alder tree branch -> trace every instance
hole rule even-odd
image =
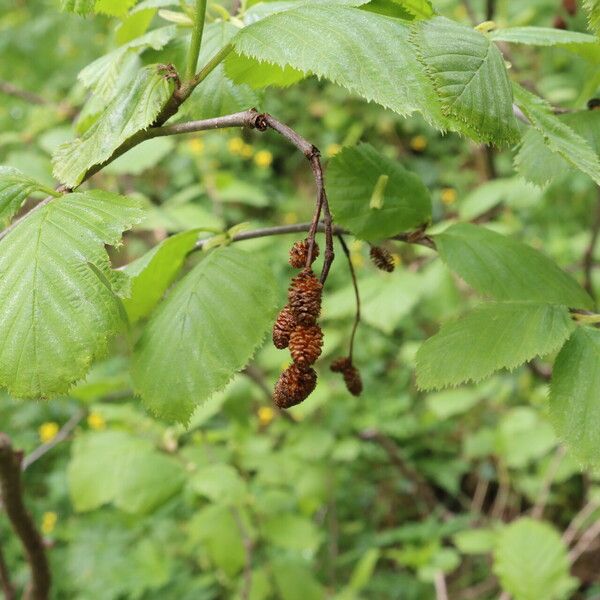
[[[16,600],[16,595],[15,590],[12,584],[6,561],[5,560],[1,545],[0,546],[0,589],[4,596],[5,600]]]
[[[342,235],[341,234],[337,234],[340,243],[347,260],[352,281],[355,297],[355,318],[350,338],[348,358],[352,362],[355,335],[361,318],[361,311],[359,287],[358,286],[354,266],[352,263],[351,256],[347,245]]]
[[[600,519],[585,531],[577,543],[569,553],[568,557],[571,563],[572,564],[576,562],[581,555],[585,553],[594,541],[600,534]]]
[[[46,600],[49,596],[51,577],[47,557],[42,538],[36,528],[33,520],[24,503],[21,475],[21,468],[23,456],[22,452],[13,450],[10,438],[5,433],[0,433],[0,497],[11,526],[23,545],[31,571],[31,579],[23,596],[28,600]]]
[[[434,584],[436,596],[436,600],[449,600],[446,582],[443,571],[436,571],[434,579]]]
[[[17,98],[30,104],[39,105],[44,105],[48,104],[48,101],[36,94],[27,90],[22,89],[7,81],[0,80],[0,94],[2,94]]]
[[[581,526],[600,506],[595,500],[590,500],[585,505],[574,517],[562,536],[563,542],[568,546],[574,541]]]

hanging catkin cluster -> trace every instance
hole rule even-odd
[[[280,311],[273,328],[273,343],[278,349],[289,348],[293,363],[280,376],[275,386],[273,397],[275,404],[281,408],[289,408],[304,401],[316,387],[317,375],[312,366],[321,354],[323,339],[323,334],[317,322],[321,308],[322,285],[309,266],[305,266],[308,260],[308,240],[303,240],[295,243],[290,252],[290,264],[297,268],[302,268],[301,272],[293,278],[288,293],[288,304]],[[315,241],[313,252],[313,261],[319,253],[318,247]]]
[[[370,253],[370,257],[374,265],[379,269],[386,272],[393,272],[395,267],[392,255],[389,251],[382,247],[376,246],[371,246]]]
[[[342,357],[337,359],[330,365],[330,371],[342,373],[346,387],[351,394],[355,396],[359,396],[363,389],[362,381],[359,370],[354,365],[349,357]]]

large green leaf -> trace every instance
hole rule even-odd
[[[600,184],[600,158],[585,138],[578,134],[574,130],[552,114],[550,107],[542,99],[514,83],[515,101],[531,123],[532,127],[539,132],[548,148],[553,152],[557,154],[573,167],[589,175],[596,183]],[[517,158],[517,165],[523,159]]]
[[[356,236],[369,241],[377,241],[391,236],[400,232],[416,228],[428,222],[431,217],[431,203],[428,190],[417,175],[407,170],[397,161],[391,160],[366,143],[354,148],[346,148],[332,159],[328,167],[327,178],[331,209],[337,223],[347,228]],[[371,201],[375,193],[375,202]]]
[[[0,338],[3,342],[0,352],[0,385],[5,386],[15,397],[46,397],[66,392],[71,384],[85,375],[94,357],[103,351],[109,336],[122,327],[123,307],[115,292],[121,288],[126,278],[124,274],[112,271],[104,244],[117,244],[123,231],[141,218],[139,207],[134,201],[112,194],[92,190],[85,193],[65,195],[32,212],[0,241],[0,304],[3,312],[0,321]]]
[[[235,83],[226,75],[224,65],[220,63],[196,89],[183,108],[186,114],[190,114],[194,119],[203,118],[209,118],[243,110],[249,107],[258,106],[260,101],[255,91],[244,82]],[[227,45],[239,30],[239,29],[229,22],[217,22],[206,25],[198,65],[204,65],[223,47]]]
[[[550,393],[550,417],[559,436],[564,439],[576,456],[584,463],[597,465],[600,461],[600,331],[585,327],[576,330],[562,349],[555,362]]]
[[[483,227],[469,224],[456,224],[434,237],[441,257],[448,266],[480,293],[498,300],[519,301],[526,301],[564,305],[573,308],[593,308],[594,304],[591,298],[572,277],[560,269],[555,263],[538,251],[514,239],[501,235]]]
[[[568,309],[562,306],[527,303],[484,303],[460,319],[443,325],[440,331],[423,344],[417,353],[417,383],[421,389],[431,389],[455,385],[468,381],[478,381],[502,368],[512,369],[537,356],[547,354],[556,350],[565,342],[573,328]]]
[[[93,432],[77,437],[72,449],[72,456],[67,472],[70,496],[77,511],[89,511],[111,502],[123,511],[131,513],[147,513],[159,506],[180,490],[185,479],[182,465],[175,459],[157,451],[148,440],[136,438],[125,432],[116,431]]]
[[[405,116],[419,110],[428,121],[443,128],[445,123],[435,91],[417,58],[410,42],[408,24],[399,20],[341,5],[311,3],[294,9],[273,14],[241,30],[233,40],[236,52],[283,67],[290,66],[305,73],[311,73],[331,80],[365,99],[374,101]]]
[[[521,518],[503,529],[498,536],[494,557],[494,570],[499,578],[503,588],[513,596],[515,600],[554,600],[566,597],[573,588],[574,581],[569,575],[569,563],[566,547],[559,535],[550,525],[528,518]]]
[[[136,78],[109,103],[100,117],[81,137],[59,146],[53,157],[54,176],[69,187],[74,187],[80,183],[88,169],[105,161],[124,142],[137,133],[152,124],[172,95],[174,83],[161,70],[160,65],[150,65],[140,70]]]
[[[199,230],[195,229],[172,236],[163,241],[137,260],[129,264],[124,270],[131,277],[131,287],[130,294],[123,300],[130,322],[134,322],[148,315],[158,303],[181,269],[186,256],[193,248],[198,238]]]
[[[40,183],[13,167],[0,166],[0,222],[7,222],[21,206],[26,199],[34,192],[40,192],[52,195],[58,195],[55,191]]]
[[[553,28],[527,26],[529,27],[515,27],[497,30],[490,33],[490,38],[495,41],[524,44],[538,46],[549,46],[560,47],[578,54],[596,64],[600,58],[600,42],[597,37],[583,33]]]
[[[515,165],[523,177],[540,186],[544,186],[555,178],[568,175],[574,169],[580,170],[580,164],[584,166],[586,174],[593,175],[589,171],[600,153],[600,111],[590,110],[585,110],[557,116],[558,121],[565,127],[571,130],[567,131],[569,143],[580,144],[583,139],[583,145],[578,147],[574,152],[583,153],[585,159],[583,163],[577,162],[578,154],[569,154],[569,146],[565,144],[562,148],[558,146],[551,147],[540,130],[531,127],[523,137],[522,143],[515,160]],[[574,139],[572,131],[578,137]],[[587,146],[593,150],[591,154]]]
[[[98,98],[105,102],[110,101],[114,96],[122,69],[123,64],[127,57],[140,54],[145,50],[151,48],[155,50],[161,50],[175,35],[177,30],[175,26],[170,26],[157,29],[134,39],[97,59],[88,65],[79,73],[78,78],[86,88],[91,89]]]
[[[225,64],[225,71],[228,77],[234,82],[238,84],[245,84],[254,89],[259,89],[271,86],[282,87],[287,87],[299,81],[305,77],[305,73],[289,66],[281,67],[271,63],[259,61],[244,55],[233,52],[227,57]]]
[[[176,285],[173,291],[153,315],[136,348],[133,365],[133,378],[135,388],[151,411],[166,420],[186,422],[197,404],[224,387],[234,374],[246,364],[261,341],[272,321],[277,294],[270,269],[257,258],[233,247],[215,249]]]
[[[600,0],[583,0],[583,5],[588,15],[589,26],[596,34],[600,35]]]
[[[95,12],[105,14],[111,16],[116,16],[121,17],[127,14],[128,10],[137,3],[138,0],[96,0],[95,7]]]
[[[512,107],[513,96],[504,61],[499,51],[486,35],[442,17],[436,17],[432,19],[419,21],[414,24],[412,39],[418,50],[418,55],[441,100],[444,114],[452,121],[455,129],[483,142],[512,143],[518,139],[518,130]]]

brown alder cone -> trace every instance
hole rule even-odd
[[[372,261],[377,268],[381,270],[387,272],[393,272],[395,267],[392,256],[390,252],[384,248],[377,246],[372,246],[370,250],[370,256]]]
[[[310,268],[304,268],[298,275],[293,278],[288,294],[288,303],[294,317],[299,324],[309,325],[315,323],[320,313],[322,291],[323,287]]]
[[[290,250],[289,257],[289,262],[292,267],[299,269],[305,268],[308,255],[309,244],[307,239],[296,241]],[[316,241],[314,243],[311,264],[316,260],[319,255],[319,247]]]
[[[576,15],[577,11],[577,4],[576,0],[563,0],[563,6],[567,13],[572,16]]]
[[[338,372],[342,373],[353,365],[348,357],[340,357],[332,362],[329,369],[333,372]]]
[[[284,409],[297,405],[306,399],[316,387],[317,375],[314,369],[310,368],[306,370],[302,369],[295,364],[293,364],[282,372],[275,386],[273,394],[273,400],[278,407]]]
[[[288,347],[291,334],[296,326],[296,321],[289,306],[287,304],[279,313],[273,326],[272,335],[273,343],[276,348],[281,349]]]
[[[362,379],[358,370],[355,366],[351,365],[350,367],[346,369],[343,373],[343,377],[347,388],[350,393],[355,396],[359,396],[363,389]]]
[[[289,347],[292,358],[295,364],[302,368],[306,368],[315,363],[322,351],[323,339],[323,334],[321,328],[316,325],[299,325],[293,330],[289,340]]]

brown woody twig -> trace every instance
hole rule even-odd
[[[23,545],[31,571],[31,579],[24,596],[28,600],[46,600],[49,596],[51,577],[47,557],[42,538],[36,528],[33,520],[26,508],[23,499],[23,493],[21,475],[22,452],[13,450],[10,438],[5,433],[0,433],[0,496],[11,526]]]
[[[350,338],[348,358],[352,363],[355,336],[361,317],[360,295],[355,272],[348,247],[342,235],[338,233],[338,238],[347,259],[353,285],[355,296],[356,307],[355,318]]]

